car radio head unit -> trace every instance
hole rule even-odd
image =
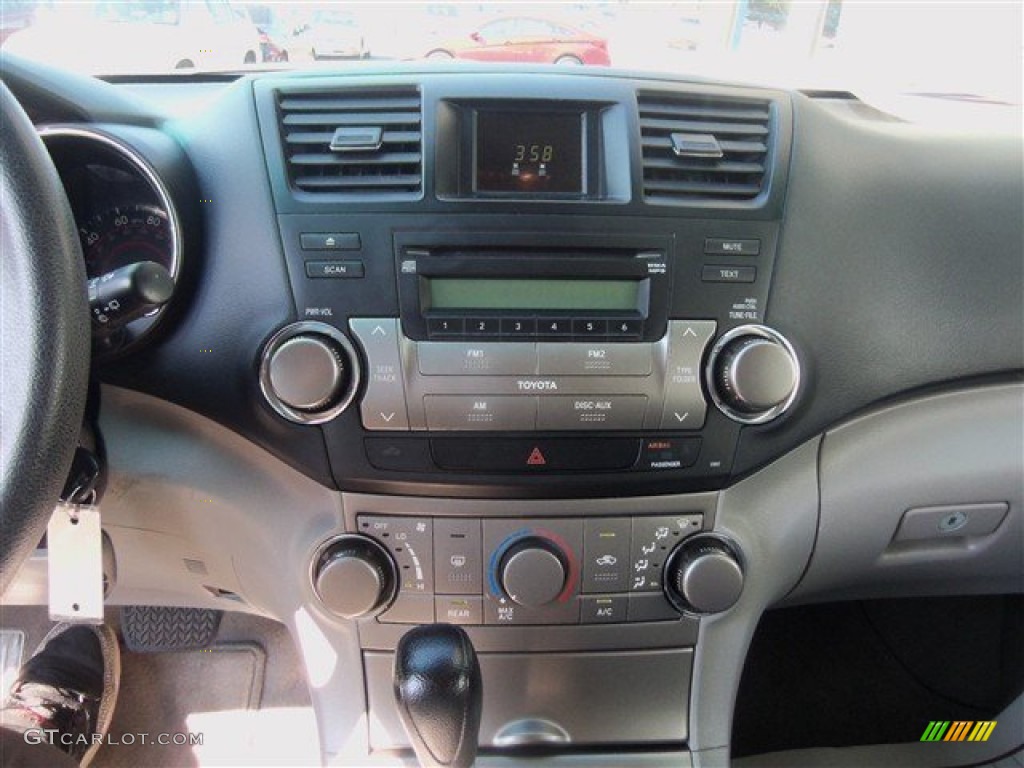
[[[623,341],[657,340],[665,333],[671,277],[663,249],[547,249],[408,247],[400,250],[399,283],[403,331],[413,340],[493,339],[510,341],[527,339],[562,340],[609,339]]]

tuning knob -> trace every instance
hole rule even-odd
[[[356,534],[347,534],[335,538],[321,546],[313,561],[312,572],[313,587],[319,599],[328,610],[342,618],[351,619],[373,616],[383,610],[394,600],[398,585],[398,574],[393,559],[383,546],[371,538]]]
[[[707,377],[708,388],[712,398],[720,410],[735,421],[746,424],[761,424],[777,418],[791,406],[797,395],[801,373],[798,359],[792,346],[782,335],[764,326],[749,325],[733,329],[720,338],[710,353]]]
[[[289,325],[274,335],[265,347],[260,372],[261,388],[268,402],[279,414],[292,421],[305,424],[323,423],[335,417],[351,403],[358,385],[359,373],[357,357],[349,341],[340,331],[322,323],[306,322]]]
[[[685,540],[674,550],[666,561],[664,582],[666,595],[679,611],[701,614],[710,614],[722,612],[733,606],[742,592],[744,577],[738,554],[734,546],[722,538],[712,534],[699,534]]]
[[[501,559],[499,569],[499,579],[506,594],[517,604],[530,608],[536,608],[554,601],[563,591],[567,577],[565,557],[554,543],[539,537],[530,537],[511,546]]]

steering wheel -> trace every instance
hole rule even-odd
[[[83,261],[76,226],[58,174],[27,115],[4,84],[0,83],[0,595],[4,592],[39,541],[57,501],[78,441],[87,392],[90,348],[90,322]]]

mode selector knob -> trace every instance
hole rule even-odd
[[[712,534],[700,534],[684,540],[671,554],[666,563],[664,583],[666,596],[681,611],[700,614],[710,614],[722,612],[733,606],[739,598],[744,584],[744,577],[738,554],[734,546],[724,539]]]
[[[746,424],[761,424],[778,417],[790,407],[796,397],[800,380],[800,369],[798,359],[790,343],[780,334],[763,326],[743,326],[726,333],[714,346],[710,354],[708,372],[708,387],[713,400],[721,411],[734,420]]]
[[[394,599],[398,585],[397,569],[391,556],[383,546],[371,538],[355,534],[346,534],[335,538],[322,545],[314,557],[312,568],[313,587],[322,604],[334,614],[347,619],[369,617],[385,609]]]
[[[325,422],[336,416],[349,405],[355,393],[359,378],[358,360],[351,345],[341,332],[323,323],[308,322],[293,324],[279,331],[267,344],[264,350],[260,373],[261,388],[268,402],[282,416],[298,423],[313,424]]]
[[[534,608],[553,602],[564,589],[567,577],[565,557],[553,543],[539,537],[530,537],[512,545],[501,559],[499,570],[499,578],[503,589],[514,602],[525,607]]]

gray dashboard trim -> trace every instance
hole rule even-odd
[[[744,591],[736,605],[727,612],[702,619],[695,651],[690,703],[690,730],[689,745],[695,756],[704,752],[704,764],[722,764],[720,750],[730,744],[732,717],[744,659],[761,614],[790,591],[800,578],[813,550],[819,510],[817,467],[819,439],[806,443],[760,472],[720,494],[714,530],[729,537],[743,552],[746,569]]]
[[[843,599],[1024,592],[1024,417],[1024,384],[1009,384],[929,396],[879,410],[828,432],[824,437],[820,463],[821,521],[816,548],[808,572],[789,601],[798,602]],[[911,542],[893,542],[893,535],[907,509],[984,502],[1006,502],[1010,510],[995,533],[974,537],[945,536]]]

